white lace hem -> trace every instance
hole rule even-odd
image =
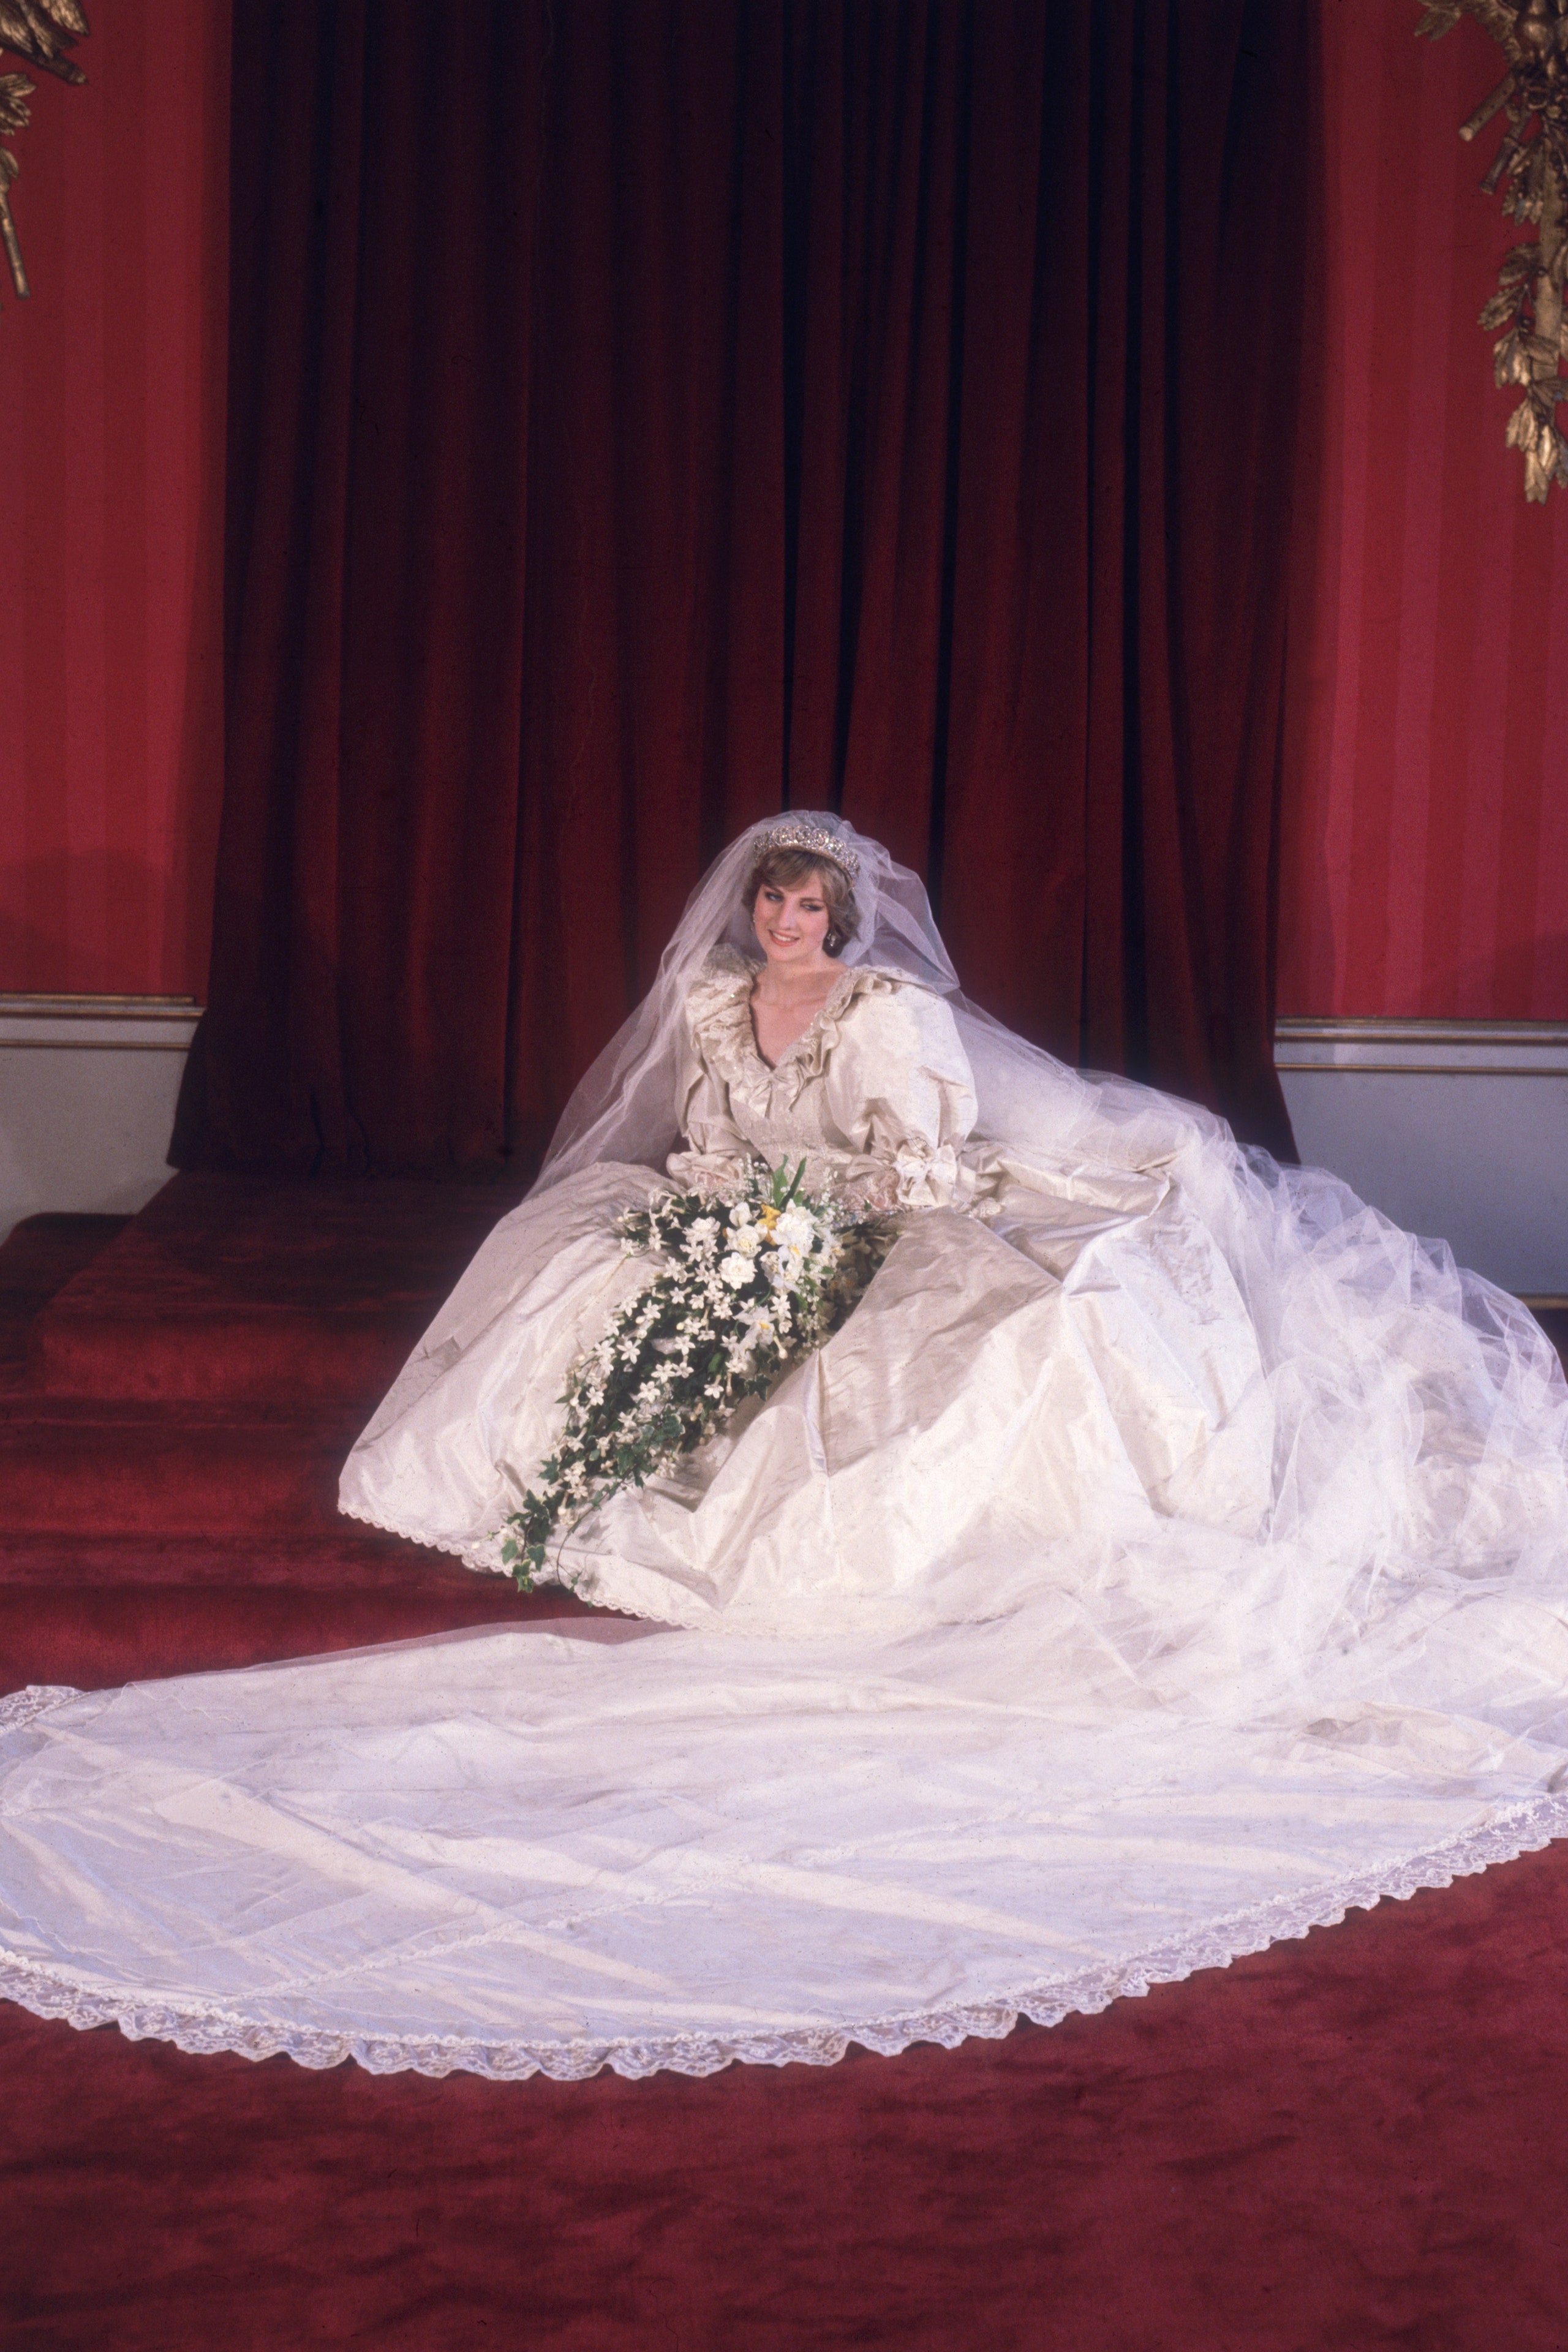
[[[814,1631],[791,1612],[725,1615],[710,1605],[683,1600],[677,1587],[661,1579],[657,1606],[647,1595],[617,1588],[617,1562],[612,1553],[595,1553],[584,1548],[574,1551],[577,1565],[565,1574],[542,1576],[531,1590],[558,1591],[603,1615],[623,1617],[682,1632],[732,1633],[737,1639],[809,1638]],[[514,1581],[502,1561],[448,1539],[378,1517],[342,1500],[339,1513],[457,1559],[466,1570]],[[875,1611],[873,1622],[847,1629],[852,1632],[876,1631],[901,1636],[937,1629],[949,1622],[940,1612],[906,1608],[895,1615],[884,1608]],[[633,1573],[633,1581],[647,1585],[655,1577]],[[6,1724],[0,1702],[0,1730]],[[624,1587],[627,1572],[623,1570],[618,1581]],[[827,1633],[847,1630],[841,1622]]]
[[[163,2040],[192,2054],[233,2053],[258,2061],[282,2053],[313,2070],[332,2067],[351,2058],[373,2074],[410,2071],[434,2078],[462,2071],[494,2080],[521,2080],[539,2073],[556,2081],[585,2080],[606,2069],[630,2080],[664,2071],[702,2077],[731,2064],[836,2064],[854,2044],[889,2057],[921,2041],[952,2049],[969,2038],[1004,2039],[1022,2020],[1050,2027],[1070,2013],[1095,2014],[1112,2003],[1342,1920],[1347,1911],[1437,1888],[1568,1835],[1568,1794],[1552,1794],[1499,1808],[1492,1821],[1426,1850],[1388,1859],[1367,1870],[1220,1916],[1188,1933],[1082,1970],[999,1991],[992,2000],[890,2016],[846,2018],[832,2024],[795,2031],[548,2041],[329,2032],[263,2020],[195,1999],[157,1997],[0,1952],[0,1995],[41,2018],[64,2021],[83,2032],[113,2023],[129,2038]],[[0,1733],[15,1730],[81,1694],[66,1686],[32,1686],[0,1702]]]
[[[547,1577],[540,1579],[532,1590],[557,1590],[605,1614],[633,1617],[640,1621],[686,1631],[713,1630],[713,1612],[694,1606],[684,1613],[676,1603],[657,1610],[640,1605],[635,1601],[585,1589],[566,1578]],[[511,1573],[501,1561],[467,1549],[457,1539],[447,1539],[399,1524],[341,1500],[338,1507],[341,1514],[456,1558],[464,1568],[475,1573],[497,1576],[514,1583]],[[599,1578],[601,1565],[595,1560],[583,1573]],[[4,1702],[0,1702],[0,1732],[7,1726]],[[790,1621],[775,1630],[798,1633],[799,1629]]]
[[[470,1571],[508,1577],[509,1572],[500,1562],[490,1560],[467,1550],[458,1540],[448,1539],[376,1514],[340,1498],[337,1507],[340,1515],[455,1558]],[[0,1728],[6,1721],[0,1703]]]

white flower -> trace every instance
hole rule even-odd
[[[798,1195],[784,1208],[758,1174],[740,1196],[702,1202],[677,1193],[620,1226],[637,1252],[652,1242],[667,1259],[655,1279],[618,1309],[607,1329],[569,1371],[561,1402],[568,1407],[564,1444],[541,1468],[541,1486],[507,1522],[508,1541],[527,1590],[542,1548],[539,1530],[595,1507],[719,1424],[731,1391],[761,1385],[758,1366],[785,1367],[825,1337],[828,1323],[847,1310],[833,1277],[841,1262],[857,1290],[872,1269],[875,1251],[840,1234],[854,1213],[830,1200]],[[620,1400],[613,1416],[605,1405],[613,1381]],[[768,1277],[763,1299],[754,1295],[758,1275]],[[678,1387],[689,1391],[676,1406]]]
[[[809,1213],[793,1205],[780,1214],[774,1228],[775,1244],[784,1247],[803,1252],[808,1249],[815,1236],[816,1227]]]

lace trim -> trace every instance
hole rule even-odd
[[[18,1729],[66,1702],[82,1695],[76,1687],[57,1685],[29,1685],[0,1700],[0,1734]]]
[[[674,1604],[658,1610],[585,1587],[585,1582],[602,1586],[605,1581],[605,1556],[582,1551],[583,1568],[571,1570],[574,1580],[545,1577],[540,1582],[569,1593],[605,1615],[637,1618],[642,1622],[689,1631],[721,1631],[724,1628],[712,1611],[695,1607],[685,1614]],[[376,1517],[362,1507],[339,1500],[339,1513],[452,1557],[471,1572],[510,1580],[510,1572],[500,1559],[392,1519]],[[784,1619],[764,1628],[769,1633],[799,1633],[794,1619]],[[7,1727],[6,1701],[0,1701],[0,1735]]]
[[[750,1010],[750,992],[760,967],[726,947],[713,953],[687,999],[689,1026],[710,1066],[731,1075],[789,1083],[793,1099],[808,1080],[820,1076],[838,1041],[841,1022],[856,997],[870,993],[892,993],[898,987],[919,984],[869,964],[847,967],[807,1026],[770,1067],[758,1051]]]
[[[457,1558],[463,1566],[477,1573],[509,1574],[503,1565],[466,1550],[459,1541],[447,1539],[392,1518],[378,1517],[368,1510],[339,1497],[337,1512],[359,1522],[398,1536],[421,1546]],[[0,1703],[0,1729],[5,1728],[4,1703]]]
[[[814,1633],[792,1612],[745,1616],[732,1607],[727,1613],[686,1599],[654,1569],[629,1571],[637,1580],[667,1581],[658,1606],[617,1589],[616,1571],[628,1572],[614,1551],[598,1551],[569,1540],[563,1575],[542,1577],[540,1584],[566,1592],[598,1612],[678,1630],[729,1635],[736,1640],[804,1637]],[[468,1571],[510,1579],[511,1573],[498,1559],[390,1519],[375,1518],[362,1508],[339,1501],[340,1513],[457,1559]],[[937,1611],[909,1610],[894,1613],[879,1603],[862,1624],[839,1622],[821,1630],[825,1642],[845,1633],[875,1633],[898,1638],[938,1629],[952,1622]],[[5,1728],[5,1702],[0,1702],[0,1733]]]
[[[1347,1910],[1442,1886],[1568,1835],[1568,1797],[1559,1794],[1502,1809],[1493,1822],[1431,1849],[1389,1861],[1350,1878],[1242,1910],[1114,1962],[998,1993],[992,2001],[876,2018],[847,2018],[830,2026],[766,2035],[681,2033],[661,2037],[545,2041],[327,2032],[305,2027],[288,2028],[201,2001],[150,1998],[0,1953],[0,1993],[37,2015],[88,2030],[113,2023],[129,2038],[165,2040],[193,2055],[231,2053],[258,2061],[281,2053],[310,2068],[331,2068],[351,2057],[373,2074],[409,2071],[437,2078],[460,2070],[494,2080],[520,2080],[537,2074],[560,2081],[585,2080],[606,2069],[631,2080],[665,2071],[701,2077],[732,2064],[836,2063],[854,2043],[889,2057],[921,2041],[952,2049],[967,2038],[1004,2039],[1024,2019],[1048,2027],[1070,2013],[1093,2014],[1123,1999],[1342,1920]],[[0,1731],[15,1729],[80,1694],[68,1688],[34,1686],[0,1702]]]

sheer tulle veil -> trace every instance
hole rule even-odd
[[[792,810],[790,818],[838,838],[859,859],[855,888],[860,925],[840,961],[897,972],[947,999],[973,1072],[979,1105],[978,1132],[990,1141],[1029,1156],[1079,1150],[1124,1167],[1166,1158],[1200,1136],[1215,1139],[1225,1130],[1202,1109],[1114,1076],[1084,1076],[1009,1030],[964,996],[920,877],[835,813]],[[594,1162],[615,1161],[661,1168],[678,1141],[672,1109],[682,1010],[688,991],[713,949],[723,942],[754,958],[758,952],[742,893],[763,840],[783,820],[777,815],[755,823],[726,847],[700,880],[664,952],[652,989],[580,1081],[557,1127],[535,1187],[542,1191]]]
[[[858,856],[859,934],[845,951],[949,1003],[977,1084],[963,1205],[912,1212],[855,1315],[699,1460],[588,1517],[556,1561],[618,1617],[468,1625],[422,1639],[92,1694],[35,1688],[0,1703],[0,1991],[41,2014],[250,2055],[515,2077],[832,2060],[1057,2020],[1535,1846],[1568,1829],[1568,1387],[1526,1310],[1320,1171],[1276,1167],[1206,1112],[1126,1081],[1075,1074],[965,1002],[918,878],[833,815],[808,815]],[[671,1152],[687,992],[715,945],[752,946],[741,894],[764,824],[726,848],[692,896],[647,997],[576,1090],[533,1195],[500,1219],[416,1349],[343,1474],[349,1515],[496,1567],[500,1522],[561,1429],[562,1383],[642,1278],[624,1227]],[[910,1037],[952,1044],[931,1005],[853,990],[834,1042],[867,1103],[910,1071]],[[758,1078],[735,1021],[736,1096]]]
[[[1568,1396],[1554,1349],[1519,1301],[1456,1262],[1447,1244],[1406,1234],[1324,1170],[1282,1167],[1204,1108],[1118,1076],[1079,1073],[1009,1030],[963,996],[920,877],[833,813],[791,811],[801,822],[834,834],[858,856],[859,931],[842,959],[897,971],[948,1001],[973,1070],[979,1108],[974,1138],[1066,1190],[1110,1197],[1133,1171],[1137,1193],[1164,1192],[1168,1214],[1202,1227],[1256,1332],[1275,1439],[1276,1476],[1263,1531],[1276,1545],[1303,1542],[1319,1563],[1296,1637],[1310,1652],[1350,1585],[1371,1591],[1394,1562],[1408,1560],[1415,1523],[1425,1526],[1426,1566],[1515,1576],[1528,1566],[1558,1576],[1568,1491]],[[598,1160],[661,1168],[675,1145],[674,1077],[685,994],[717,943],[757,953],[742,893],[761,840],[781,819],[752,825],[711,866],[692,895],[647,998],[591,1068],[566,1107],[535,1190],[542,1191]],[[1533,1495],[1534,1511],[1502,1509],[1499,1496]],[[1449,1490],[1460,1462],[1469,1481],[1462,1505]],[[1347,1582],[1320,1573],[1331,1556]]]

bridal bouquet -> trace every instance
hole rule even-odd
[[[693,1451],[747,1395],[761,1394],[844,1323],[896,1239],[898,1227],[886,1218],[853,1218],[840,1205],[803,1193],[804,1160],[793,1178],[758,1169],[736,1197],[670,1192],[619,1221],[628,1255],[657,1254],[664,1269],[619,1309],[603,1336],[574,1367],[562,1397],[567,1416],[562,1442],[503,1528],[502,1559],[525,1592],[544,1573],[547,1545],[625,1486],[639,1486],[675,1458]]]

